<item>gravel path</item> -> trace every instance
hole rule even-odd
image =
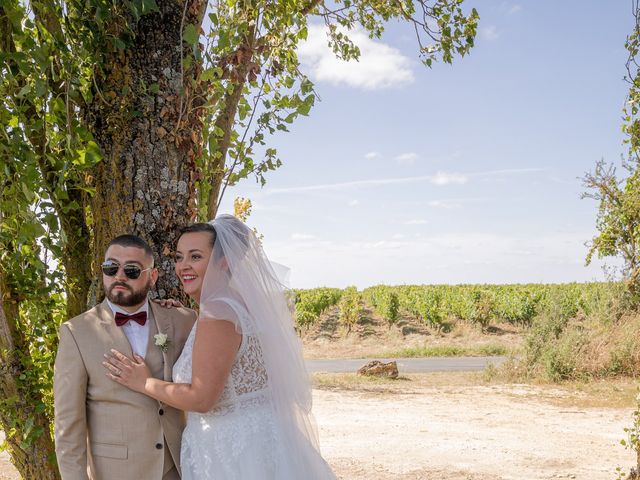
[[[566,391],[551,388],[525,385],[492,386],[418,387],[405,394],[314,390],[314,409],[319,428],[323,454],[334,468],[340,479],[359,480],[546,480],[557,479],[610,480],[615,478],[615,467],[622,466],[627,471],[634,461],[633,453],[624,449],[618,442],[624,436],[623,427],[630,425],[631,409],[570,407],[559,406],[549,399],[566,395]],[[0,456],[0,480],[17,480],[17,476],[4,451]]]
[[[393,395],[352,392],[317,391],[314,410],[319,424],[323,454],[334,467],[340,478],[355,480],[375,479],[470,480],[528,480],[570,478],[589,480],[613,480],[617,465],[627,469],[634,464],[635,456],[618,443],[624,435],[623,428],[630,424],[631,409],[581,408],[561,407],[539,399],[541,394],[546,398],[566,393],[548,388],[511,385],[425,388],[415,393],[403,395]]]

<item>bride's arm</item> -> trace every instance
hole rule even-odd
[[[212,409],[222,393],[241,342],[241,335],[237,333],[235,325],[227,321],[209,321],[200,319],[198,323],[193,350],[192,367],[192,379],[190,384],[182,384],[163,381],[152,377],[142,358],[137,355],[133,361],[119,352],[112,350],[113,354],[105,364],[109,371],[107,375],[113,380],[131,389],[142,393],[181,410],[205,413]]]

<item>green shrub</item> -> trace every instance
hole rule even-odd
[[[493,312],[495,301],[494,295],[489,290],[477,290],[472,292],[471,296],[473,304],[469,320],[473,323],[481,326],[483,331],[487,328],[493,316]]]
[[[382,286],[369,287],[362,292],[362,297],[373,307],[374,311],[383,317],[387,322],[390,327],[398,322],[400,310],[400,303],[398,295],[394,290],[394,287]]]
[[[544,368],[544,374],[547,379],[556,382],[564,380],[576,379],[586,375],[579,367],[580,350],[586,342],[583,333],[580,331],[572,329],[558,339],[558,341],[550,343],[544,350],[542,357],[542,361]]]
[[[342,293],[341,289],[331,288],[318,288],[307,290],[294,290],[295,296],[294,304],[296,327],[305,329],[314,324],[325,310],[331,306],[335,305],[340,300]]]
[[[361,296],[355,287],[349,287],[344,290],[339,302],[340,316],[340,323],[347,328],[347,333],[350,333],[352,328],[359,320],[362,313]]]

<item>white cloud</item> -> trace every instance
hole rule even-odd
[[[401,165],[413,165],[419,157],[416,153],[412,152],[407,152],[409,153],[404,153],[395,157],[395,160]]]
[[[428,206],[435,208],[449,209],[456,208],[460,208],[461,204],[460,203],[455,201],[441,200],[434,200],[428,202]]]
[[[470,173],[469,176],[472,177],[498,177],[506,175],[517,174],[536,173],[543,172],[548,170],[548,168],[520,168],[516,169],[509,169],[495,170],[480,172]]]
[[[358,205],[359,205],[359,201],[355,199],[352,200],[348,202],[348,204],[350,207],[354,207]]]
[[[348,32],[349,38],[359,47],[361,54],[358,61],[353,60],[348,62],[338,59],[327,44],[326,27],[318,25],[310,25],[307,40],[299,46],[298,53],[300,60],[310,71],[312,76],[316,81],[371,90],[401,86],[413,83],[414,75],[411,69],[411,60],[403,55],[399,50],[383,43],[372,40],[361,30],[355,30]]]
[[[496,26],[490,25],[480,30],[481,37],[486,40],[491,41],[497,40],[499,36]]]
[[[499,178],[509,175],[517,174],[536,173],[548,170],[544,168],[522,168],[520,169],[508,169],[469,173],[467,174],[439,172],[434,175],[430,175],[381,179],[370,179],[358,180],[328,184],[321,184],[295,187],[275,188],[263,190],[265,195],[293,193],[304,193],[312,191],[330,191],[350,189],[366,187],[373,187],[413,183],[427,182],[439,186],[444,186],[452,184],[465,184],[472,178]],[[254,197],[258,197],[257,193]]]
[[[513,4],[515,5],[511,6],[508,12],[508,14],[513,14],[518,12],[522,10],[523,9],[522,5],[518,4]]]
[[[452,173],[439,172],[431,179],[431,183],[441,186],[452,184],[464,184],[468,182],[468,177],[464,175],[460,174]]]
[[[290,236],[292,240],[300,241],[311,240],[317,240],[317,236],[301,233],[294,233]]]
[[[415,219],[411,220],[404,222],[405,225],[423,225],[428,223],[426,220],[422,219]]]
[[[382,156],[379,152],[373,151],[372,151],[365,154],[365,158],[369,160],[379,158]]]
[[[572,178],[571,180],[566,179],[556,176],[551,176],[550,175],[549,180],[555,183],[566,185],[575,185],[577,182],[577,180]]]

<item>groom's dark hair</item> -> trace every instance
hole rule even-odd
[[[125,247],[132,247],[139,248],[144,250],[145,254],[152,259],[154,258],[153,252],[150,247],[148,243],[143,239],[135,235],[128,234],[124,234],[116,237],[109,242],[107,249],[113,245],[117,245]]]

